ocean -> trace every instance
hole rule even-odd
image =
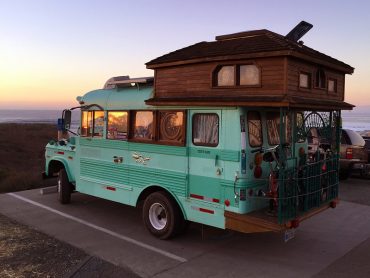
[[[62,110],[0,110],[0,123],[43,123],[56,124],[58,118],[60,118],[62,114]],[[361,132],[362,131],[370,131],[370,107],[357,107],[352,111],[342,111],[342,126],[346,129],[350,129]],[[79,118],[79,110],[77,110],[72,112],[72,124],[71,124],[73,128],[78,126]]]
[[[0,123],[22,123],[24,124],[41,123],[53,124],[57,125],[57,119],[62,117],[62,110],[0,110]],[[79,124],[80,110],[72,111],[71,130],[77,130]]]

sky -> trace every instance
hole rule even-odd
[[[0,0],[0,109],[60,109],[75,105],[77,96],[102,87],[107,79],[114,76],[127,75],[131,77],[152,76],[154,71],[146,69],[145,63],[157,57],[180,48],[202,41],[212,41],[216,35],[259,29],[267,29],[285,35],[302,20],[311,22],[314,26],[302,39],[306,45],[355,67],[355,74],[346,76],[346,101],[356,105],[370,105],[370,1],[313,0],[309,1],[270,1],[262,0],[254,1],[212,0],[134,0],[126,1],[100,0],[57,0]]]

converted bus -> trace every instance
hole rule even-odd
[[[60,125],[60,140],[50,142],[46,147],[46,177],[58,175],[58,197],[62,204],[71,202],[71,193],[75,191],[128,205],[142,207],[143,221],[150,233],[162,239],[167,239],[184,231],[189,221],[246,233],[274,231],[292,231],[305,219],[330,207],[335,207],[338,200],[338,166],[342,109],[352,109],[352,105],[344,102],[344,75],[353,73],[353,68],[346,64],[297,42],[296,31],[308,24],[303,22],[285,37],[265,29],[220,36],[211,42],[203,42],[166,54],[147,63],[147,68],[155,70],[154,77],[134,78],[123,76],[109,79],[102,89],[91,91],[77,98],[80,106],[64,110]],[[78,132],[71,136],[65,136],[70,127],[70,113],[78,107],[82,111]]]

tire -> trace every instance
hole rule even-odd
[[[60,203],[63,204],[67,204],[71,202],[71,194],[73,189],[71,184],[68,179],[67,173],[66,173],[65,169],[61,169],[59,172],[58,179],[58,198]]]
[[[161,191],[150,194],[146,199],[143,206],[143,220],[144,224],[150,233],[155,236],[161,239],[168,239],[174,236],[180,229],[181,224],[183,220],[181,212],[178,206],[173,199],[168,193]]]

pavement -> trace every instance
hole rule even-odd
[[[192,223],[185,234],[168,241],[159,240],[150,235],[142,224],[140,211],[135,208],[78,193],[72,194],[72,203],[68,205],[59,204],[55,193],[40,195],[39,190],[33,190],[0,195],[0,213],[8,217],[83,250],[93,258],[84,265],[79,270],[99,267],[99,260],[142,277],[306,277],[370,277],[370,180],[351,179],[341,183],[341,203],[334,209],[330,209],[303,222],[297,230],[295,238],[285,244],[282,233],[243,234],[215,229]],[[74,277],[82,277],[76,270]]]

